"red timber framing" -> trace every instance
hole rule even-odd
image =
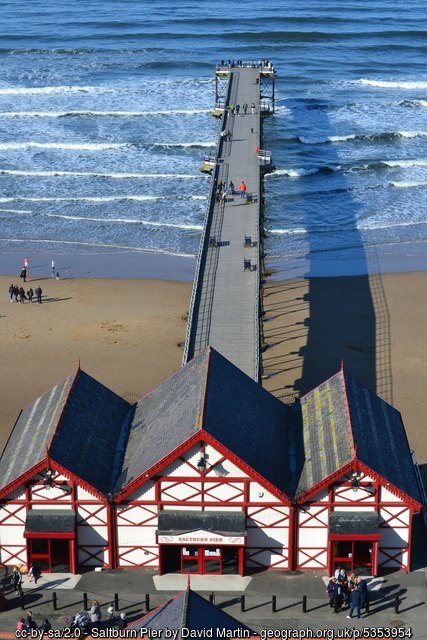
[[[334,560],[333,553],[334,544],[337,540],[357,542],[370,542],[372,550],[372,571],[374,576],[384,567],[409,571],[411,556],[412,515],[421,508],[419,504],[403,492],[392,485],[365,465],[355,460],[319,483],[299,498],[300,509],[318,507],[315,513],[309,515],[302,524],[298,524],[292,529],[297,542],[294,558],[300,558],[297,569],[307,569],[308,564],[318,564],[319,557],[327,550],[327,567],[329,575],[333,575]],[[326,548],[298,546],[299,528],[311,527],[314,529],[329,528],[322,519],[322,513],[334,511],[337,507],[341,510],[345,509],[360,508],[376,511],[381,517],[378,534],[368,535],[334,536],[328,533]],[[409,542],[401,547],[390,547],[385,544],[381,545],[381,531],[388,527],[397,530],[401,529],[406,531]],[[352,487],[352,472],[358,472],[359,489],[357,499],[348,493]],[[397,497],[397,501],[382,500],[382,492],[383,488]],[[322,491],[327,491],[327,500],[316,500],[315,497]]]
[[[110,564],[104,562],[103,555],[107,550],[110,559],[115,557],[110,548],[114,545],[114,538],[109,537],[106,545],[79,544],[79,529],[84,526],[97,525],[107,526],[107,521],[100,517],[100,510],[105,509],[111,512],[107,499],[93,487],[86,483],[47,456],[43,461],[2,490],[1,495],[0,526],[21,526],[23,544],[4,544],[0,547],[1,551],[2,563],[7,565],[22,564],[28,567],[31,561],[32,540],[45,539],[50,541],[54,540],[69,539],[69,564],[71,573],[76,573],[80,565],[98,564],[107,568],[111,568]],[[56,532],[24,533],[27,512],[33,508],[50,506],[54,508],[60,505],[65,505],[81,515],[83,514],[83,519],[76,523],[74,532],[63,534]],[[45,470],[51,470],[53,483],[50,495],[44,486]],[[95,497],[88,499],[77,499],[78,486]],[[11,493],[22,488],[22,498],[7,498]],[[50,551],[43,554],[46,558],[52,556]],[[79,563],[79,551],[81,558]]]
[[[157,513],[165,507],[181,508],[190,507],[202,510],[228,508],[244,511],[253,521],[248,520],[248,527],[260,527],[258,521],[266,511],[280,507],[282,509],[290,507],[290,501],[285,495],[212,437],[201,431],[189,439],[146,473],[138,478],[114,498],[117,505],[116,528],[137,526],[149,529],[157,526]],[[152,566],[156,559],[159,572],[163,570],[162,546],[119,544],[116,549],[116,566]],[[184,455],[196,446],[204,454],[206,444],[211,446],[220,455],[217,461],[208,464],[204,471],[200,471],[192,460]],[[248,549],[246,557],[256,566],[266,567],[258,561],[261,553],[273,553],[282,555],[283,547],[259,547],[252,549]],[[275,497],[279,501],[250,501],[250,482],[259,484]],[[154,483],[152,499],[125,499],[150,480]],[[222,477],[215,474],[219,467],[228,460],[246,476],[231,476]],[[163,475],[162,471],[175,462],[182,464],[183,473],[179,475]],[[288,516],[283,514],[279,509],[275,521],[267,526],[276,527],[288,526]],[[139,551],[147,555],[147,560],[135,565],[129,559],[132,553]],[[271,566],[288,567],[287,551],[282,559],[274,562]],[[239,572],[244,575],[244,547],[239,552]],[[144,507],[144,515],[135,514],[135,510]],[[224,487],[227,487],[226,497],[220,496]],[[252,510],[251,515],[247,512],[250,506]],[[187,466],[189,475],[184,475]]]

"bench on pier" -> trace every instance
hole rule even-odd
[[[252,271],[256,270],[256,265],[252,265],[252,263],[250,259],[244,259],[244,271],[248,270]]]

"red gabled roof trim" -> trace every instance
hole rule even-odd
[[[280,500],[286,502],[288,506],[291,506],[291,499],[282,491],[258,472],[253,469],[250,465],[246,463],[239,457],[208,433],[203,431],[204,440],[209,443],[232,462],[241,470],[253,479],[263,486]]]
[[[204,439],[201,429],[193,434],[165,456],[149,468],[139,475],[127,485],[115,494],[114,495],[114,501],[118,502],[126,498],[131,493],[138,488],[148,480],[161,471],[167,466],[173,462],[183,453],[203,439]]]
[[[48,464],[56,470],[60,471],[62,475],[66,476],[76,484],[81,487],[85,489],[103,502],[108,504],[108,500],[105,494],[100,491],[87,482],[79,476],[75,474],[65,467],[49,456],[46,460]]]
[[[138,476],[122,490],[116,493],[114,497],[114,502],[119,502],[123,500],[130,494],[177,459],[182,454],[201,441],[208,443],[215,448],[238,467],[243,472],[263,486],[280,500],[286,502],[289,507],[291,502],[288,496],[279,489],[236,455],[202,428],[190,437],[149,469]]]
[[[397,487],[392,483],[388,480],[376,472],[371,468],[367,465],[362,462],[357,461],[357,468],[362,471],[366,474],[374,478],[379,484],[398,497],[409,506],[413,508],[416,512],[422,509],[423,505],[416,500],[410,496],[405,492]]]
[[[7,495],[16,489],[25,482],[44,468],[48,466],[47,458],[43,458],[40,462],[33,466],[24,473],[19,476],[14,480],[0,490],[0,498],[7,497]]]
[[[328,476],[308,490],[298,495],[296,500],[299,505],[309,500],[314,495],[334,482],[350,471],[362,471],[373,478],[382,486],[398,497],[409,506],[418,511],[422,508],[422,504],[417,501],[391,483],[389,481],[356,458],[354,459],[333,473]]]
[[[309,489],[301,493],[296,496],[296,502],[299,504],[303,503],[310,499],[314,495],[334,482],[350,471],[356,468],[355,459],[353,459],[347,463],[331,474],[326,477]]]

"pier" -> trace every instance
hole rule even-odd
[[[271,157],[262,148],[262,116],[274,113],[274,68],[270,62],[256,64],[220,64],[216,70],[216,91],[213,115],[220,117],[220,125],[215,153],[206,156],[201,169],[213,173],[194,282],[184,352],[184,364],[210,344],[254,380],[260,381],[261,373],[262,299],[261,292],[263,265],[262,175],[271,165]],[[234,183],[234,193],[221,197],[220,184]],[[246,188],[245,198],[241,196],[239,186],[244,181]],[[239,113],[233,106],[240,106]]]

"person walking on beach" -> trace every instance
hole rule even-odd
[[[51,265],[51,272],[52,278],[55,278],[56,273],[56,269],[55,262],[52,258]]]
[[[42,302],[42,290],[40,286],[37,286],[35,292],[37,299],[37,303],[41,304]]]
[[[28,257],[25,257],[24,260],[24,267],[26,271],[27,276],[29,279],[29,261]]]
[[[11,284],[8,291],[9,292],[9,296],[10,302],[13,302],[14,289],[14,285],[12,284]]]
[[[25,284],[26,280],[27,272],[25,267],[21,270],[20,277],[23,281]]]
[[[25,291],[23,287],[20,287],[19,292],[19,300],[21,304],[24,304],[26,298],[25,293]]]
[[[245,182],[242,180],[239,186],[239,189],[241,197],[242,198],[244,199],[246,196],[246,190],[247,188]]]
[[[27,296],[30,303],[32,303],[33,295],[34,297],[34,292],[32,288],[30,286],[30,288],[27,292]]]
[[[18,286],[16,285],[14,285],[13,290],[13,294],[15,298],[15,302],[18,302],[19,290]]]

